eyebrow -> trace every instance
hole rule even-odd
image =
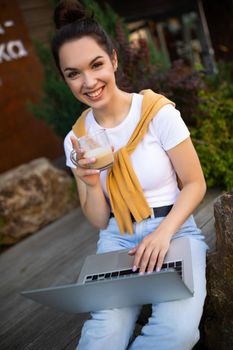
[[[90,66],[97,60],[101,58],[103,58],[103,56],[98,56],[96,57],[92,60],[91,61],[89,64]],[[78,69],[70,67],[66,67],[64,70],[64,72],[68,70],[75,71],[73,70],[77,71]]]

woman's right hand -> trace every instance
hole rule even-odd
[[[71,136],[70,138],[72,143],[73,149],[76,153],[76,161],[78,165],[77,166],[73,171],[75,176],[76,177],[83,181],[86,185],[91,187],[95,186],[99,183],[100,179],[100,171],[97,169],[93,169],[89,167],[91,163],[92,164],[95,163],[96,159],[94,158],[90,159],[84,157],[84,151],[80,149],[77,139],[75,137]]]

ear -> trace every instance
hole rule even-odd
[[[112,63],[114,70],[115,73],[118,67],[118,60],[116,51],[114,48],[112,55]]]

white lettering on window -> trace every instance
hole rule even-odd
[[[8,20],[4,22],[4,26],[6,27],[10,27],[14,26],[14,21],[12,20]]]
[[[0,25],[0,34],[2,34],[2,36],[5,32],[4,28]]]
[[[15,41],[11,41],[7,43],[7,51],[11,58],[16,59],[23,57],[28,55],[28,53],[24,47],[21,41],[19,40]]]
[[[0,47],[0,62],[1,64],[3,60],[7,61],[11,61],[11,58],[4,52],[5,48],[5,44],[1,44]]]
[[[23,44],[20,40],[16,40],[14,41],[10,41],[6,44],[0,44],[0,62],[1,64],[4,60],[6,61],[10,61],[13,59],[19,59],[19,58],[27,56],[28,54],[27,50],[24,48]]]

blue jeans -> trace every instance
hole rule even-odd
[[[199,324],[206,295],[205,263],[207,246],[204,241],[201,232],[196,226],[193,216],[191,215],[172,238],[181,240],[185,236],[190,238],[192,256],[193,262],[194,296],[190,298],[176,301],[160,303],[152,305],[152,314],[147,323],[142,329],[140,335],[129,345],[141,308],[140,306],[98,311],[91,314],[92,318],[86,321],[83,327],[80,340],[76,350],[156,350],[191,350],[199,339]],[[147,235],[157,228],[162,218],[147,219],[138,224],[134,224],[134,235],[120,235],[116,221],[113,217],[105,230],[101,230],[97,249],[97,253],[102,253],[122,249],[130,249],[136,245]]]

